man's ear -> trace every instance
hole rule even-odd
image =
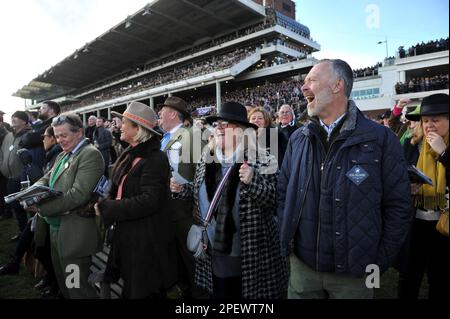
[[[344,82],[342,78],[338,78],[334,84],[333,84],[332,88],[332,92],[335,94],[339,93],[340,91],[344,89]]]

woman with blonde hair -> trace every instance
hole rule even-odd
[[[171,243],[174,233],[171,219],[167,210],[170,193],[168,184],[170,171],[168,161],[164,153],[160,149],[159,133],[154,129],[157,123],[157,115],[151,108],[144,104],[137,102],[132,102],[123,114],[112,112],[116,116],[121,117],[123,122],[120,139],[130,145],[118,158],[112,170],[112,180],[113,184],[110,194],[110,198],[95,205],[96,213],[101,216],[106,227],[113,229],[111,249],[105,273],[106,282],[116,282],[120,277],[124,280],[122,298],[164,298],[166,289],[173,285],[176,280],[169,261]]]
[[[258,127],[257,132],[258,146],[263,149],[267,150],[270,154],[276,157],[278,162],[278,165],[280,168],[283,160],[282,147],[282,143],[287,144],[287,141],[283,141],[284,135],[280,133],[278,128],[272,126],[272,121],[270,113],[262,107],[257,107],[252,109],[248,115],[248,121]],[[274,147],[271,148],[271,144],[275,141],[277,142],[277,146],[275,150],[273,150]]]
[[[409,117],[410,120],[420,120],[420,124],[415,127],[416,132],[410,140],[405,141],[405,154],[408,162],[414,165],[432,180],[432,185],[424,184],[411,184],[414,207],[413,211],[415,218],[405,248],[407,252],[405,267],[400,270],[399,297],[407,299],[417,299],[424,274],[427,273],[429,286],[428,293],[430,299],[449,297],[450,276],[448,271],[450,264],[448,252],[450,245],[449,237],[442,234],[435,229],[442,211],[448,210],[448,190],[447,183],[449,176],[448,149],[449,141],[449,123],[448,112],[449,100],[447,94],[435,94],[424,98],[421,104],[420,114],[414,118]]]

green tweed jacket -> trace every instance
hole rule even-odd
[[[75,211],[87,204],[91,198],[93,190],[102,175],[104,171],[104,162],[100,152],[86,140],[82,146],[70,157],[66,164],[60,171],[56,177],[54,188],[63,192],[64,195],[56,198],[47,200],[37,205],[40,215],[46,217],[60,217],[61,222],[58,234],[58,241],[59,255],[64,259],[68,259],[86,257],[96,253],[100,248],[100,237],[95,218],[80,217]],[[64,155],[62,152],[58,156],[52,169],[36,183],[41,185],[48,186],[50,179],[54,172],[57,165]]]

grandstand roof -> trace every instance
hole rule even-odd
[[[250,0],[154,0],[138,11],[92,41],[77,50],[72,54],[37,77],[13,95],[28,99],[41,100],[58,96],[74,89],[79,89],[131,69],[141,66],[147,62],[184,48],[210,40],[219,35],[232,31],[250,23],[260,21],[265,15],[264,8]]]

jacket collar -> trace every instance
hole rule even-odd
[[[165,148],[165,150],[169,150],[172,145],[177,141],[181,140],[182,138],[183,132],[183,128],[186,129],[188,129],[182,126],[178,126],[175,131],[172,130],[170,131],[171,135],[170,139]]]
[[[364,125],[360,125],[361,121],[365,120],[364,116],[358,108],[353,100],[348,101],[347,113],[342,126],[340,130],[340,136],[344,133],[350,133],[358,129],[358,134],[370,133],[370,129]],[[317,132],[316,126],[320,126],[319,121],[317,117],[312,117],[314,118],[309,119],[305,126],[303,127],[302,132],[304,135],[309,136]]]
[[[133,158],[140,157],[148,157],[148,155],[157,150],[160,150],[160,143],[159,138],[155,135],[148,140],[135,146],[134,147],[130,146],[125,150],[125,152],[130,154]]]
[[[65,165],[62,169],[59,170],[58,174],[55,179],[55,183],[56,182],[65,170],[69,168],[76,155],[78,155],[85,146],[89,145],[89,140],[85,138],[82,142],[81,144],[75,152],[71,154]],[[59,161],[67,154],[62,152],[58,157],[56,160],[57,163]]]

